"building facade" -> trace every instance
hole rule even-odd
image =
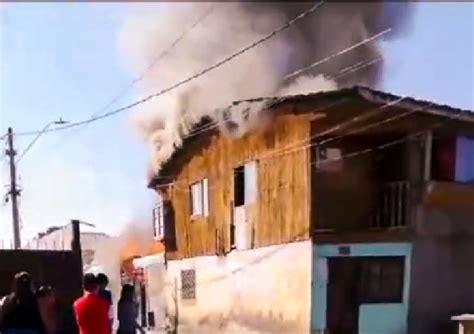
[[[164,240],[168,295],[168,313],[181,330],[192,332],[203,328],[218,332],[253,331],[307,333],[445,333],[450,325],[450,315],[472,311],[474,307],[474,261],[472,256],[459,256],[474,251],[474,228],[471,220],[474,213],[474,115],[470,112],[357,87],[333,92],[239,102],[224,111],[220,129],[205,118],[195,127],[208,129],[185,139],[149,184],[160,195],[155,214],[155,234]],[[263,106],[257,116],[252,115],[254,103]],[[454,293],[448,287],[462,291]],[[433,294],[441,288],[443,293]]]
[[[71,250],[71,246],[73,239],[73,227],[71,223],[66,225],[57,227],[50,227],[45,233],[40,233],[26,244],[24,248],[26,249],[39,250]],[[92,264],[96,248],[103,242],[110,238],[107,234],[101,232],[81,231],[80,235],[83,265],[86,272]]]

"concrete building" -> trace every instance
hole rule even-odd
[[[73,239],[73,227],[71,223],[63,226],[56,226],[48,228],[46,232],[40,233],[27,243],[24,248],[26,249],[41,250],[70,250]],[[84,270],[87,271],[91,265],[94,258],[96,248],[103,242],[110,237],[104,233],[92,231],[81,231],[80,235],[82,254],[82,258]]]
[[[135,270],[135,281],[136,293],[139,304],[139,320],[142,326],[148,330],[148,333],[165,333],[165,330],[170,327],[168,323],[167,310],[167,294],[168,290],[166,286],[167,282],[167,275],[164,260],[164,253],[153,255],[132,259]]]
[[[449,333],[452,315],[473,312],[474,306],[474,232],[474,116],[472,112],[389,94],[361,87],[330,92],[237,102],[223,111],[220,128],[207,118],[195,125],[196,135],[187,137],[151,180],[149,187],[158,193],[158,204],[155,210],[155,231],[165,244],[166,291],[167,317],[181,332],[246,332],[403,334],[408,333]]]

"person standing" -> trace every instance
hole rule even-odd
[[[79,329],[80,334],[110,334],[111,330],[109,325],[108,316],[109,308],[106,301],[99,296],[99,284],[95,275],[91,274],[85,274],[83,280],[84,296],[81,297],[74,302],[74,311]]]
[[[146,333],[137,322],[137,310],[138,306],[135,301],[134,292],[134,287],[129,284],[125,284],[122,288],[121,295],[120,299],[118,303],[118,319],[119,323],[118,334],[136,334],[137,329],[142,333]]]
[[[26,272],[20,272],[15,275],[13,285],[13,292],[9,295],[5,299],[0,310],[0,332],[3,334],[14,334],[18,333],[27,334],[44,334],[45,330],[42,321],[36,297],[34,291],[33,283],[30,274]]]
[[[45,330],[46,334],[55,334],[57,326],[56,303],[55,294],[53,290],[50,286],[43,286],[38,289],[37,294],[37,299],[40,313]]]
[[[107,276],[103,273],[99,273],[97,276],[98,281],[99,285],[99,296],[100,296],[108,303],[109,307],[109,320],[111,331],[113,327],[113,303],[111,291],[107,289],[108,283],[109,285],[109,280]]]

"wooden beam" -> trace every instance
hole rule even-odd
[[[425,144],[424,165],[424,181],[428,182],[429,181],[431,180],[431,172],[432,152],[432,131],[430,130],[426,132],[425,139]]]

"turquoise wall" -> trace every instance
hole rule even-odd
[[[403,299],[403,303],[383,304],[361,304],[359,311],[359,333],[364,334],[404,334],[407,330],[407,323],[409,295],[411,251],[412,247],[410,243],[369,243],[365,244],[344,244],[322,245],[314,245],[313,250],[313,274],[312,295],[311,326],[314,331],[326,329],[326,306],[328,271],[327,262],[327,258],[333,257],[344,256],[354,257],[361,256],[405,256],[405,262]],[[339,249],[340,246],[350,247],[350,255],[339,255]]]
[[[368,334],[401,334],[407,332],[407,310],[404,304],[361,304],[359,311],[359,333]]]

